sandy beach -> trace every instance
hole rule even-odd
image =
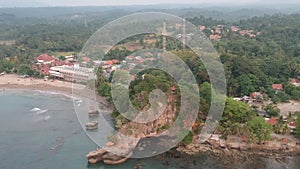
[[[0,76],[0,88],[1,90],[10,89],[19,89],[34,90],[41,91],[58,92],[70,95],[72,94],[72,89],[81,90],[85,89],[85,86],[83,85],[78,84],[74,84],[67,82],[57,80],[51,81],[50,80],[44,81],[43,79],[29,78],[21,78],[17,75],[9,74],[11,75],[6,75]]]
[[[71,83],[58,80],[53,80],[55,81],[48,80],[46,81],[42,79],[30,78],[21,78],[17,75],[11,74],[7,75],[0,76],[0,91],[11,90],[28,90],[53,93],[63,95],[72,98],[76,98],[80,100],[87,99],[90,101],[88,102],[94,102],[101,106],[99,107],[106,107],[106,109],[110,109],[110,104],[108,103],[107,102],[105,98],[100,96],[96,94],[94,90],[87,89],[85,85]],[[97,105],[92,105],[95,106]]]

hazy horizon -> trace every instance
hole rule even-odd
[[[178,0],[173,0],[171,3],[170,0],[109,0],[111,1],[103,0],[13,0],[15,1],[7,0],[0,0],[0,7],[51,7],[60,6],[64,7],[73,6],[120,6],[143,5],[163,5],[167,4],[180,5],[193,5],[191,4],[204,5],[247,5],[266,4],[270,4],[274,5],[279,4],[300,4],[300,0],[291,0],[288,2],[282,2],[282,0],[241,0],[237,2],[236,0],[217,0],[213,1],[209,0],[184,0],[186,1]]]

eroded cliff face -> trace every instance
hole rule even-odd
[[[170,93],[167,98],[168,99],[167,104],[164,110],[159,117],[155,120],[147,123],[143,123],[131,122],[124,124],[114,136],[114,142],[107,143],[105,147],[100,148],[94,151],[92,151],[86,156],[89,162],[93,164],[103,161],[105,164],[109,164],[113,165],[122,163],[129,159],[132,155],[134,150],[137,146],[140,140],[144,138],[154,137],[163,134],[173,123],[176,118],[177,110],[177,105],[175,104],[177,100],[177,96],[171,93]],[[136,118],[142,118],[137,116]]]

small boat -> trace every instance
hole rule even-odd
[[[97,110],[95,111],[89,111],[88,115],[90,116],[90,117],[99,115],[99,111]]]
[[[89,130],[94,130],[98,129],[98,121],[90,121],[92,122],[88,122],[86,125],[86,129]]]

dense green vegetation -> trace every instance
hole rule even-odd
[[[211,18],[199,17],[189,18],[188,20],[196,25],[204,25],[213,29],[220,25],[224,25],[221,41],[213,41],[213,45],[219,53],[226,72],[228,87],[228,97],[240,97],[256,91],[264,94],[266,100],[270,98],[276,103],[286,101],[291,99],[300,100],[300,88],[290,84],[290,78],[300,78],[300,14],[291,15],[279,15],[256,17],[231,23]],[[121,14],[115,11],[111,16],[106,15],[100,16],[90,13],[88,21],[83,13],[77,17],[72,16],[65,16],[59,19],[18,18],[8,14],[2,14],[0,18],[0,40],[14,40],[15,44],[10,45],[1,43],[0,48],[0,72],[26,74],[30,76],[40,76],[37,72],[32,71],[29,66],[40,53],[71,52],[78,53],[86,41],[98,27]],[[225,137],[231,134],[246,134],[254,143],[269,139],[272,126],[268,125],[262,118],[256,117],[256,113],[247,104],[228,98],[226,104],[224,114],[218,128],[218,132],[222,133]],[[205,120],[211,101],[211,86],[207,72],[201,61],[194,53],[187,49],[182,51],[179,43],[171,39],[167,39],[167,49],[180,57],[189,67],[197,80],[200,91],[200,108],[197,122],[201,123]],[[164,73],[157,70],[148,70],[140,74],[131,82],[129,91],[130,98],[134,106],[140,110],[149,105],[148,95],[154,89],[160,89],[165,92],[174,84],[174,80]],[[111,79],[105,79],[100,68],[97,75],[96,89],[100,95],[107,97],[108,101],[112,102],[111,92]],[[144,36],[139,35],[122,41],[119,45],[132,41],[144,48],[151,46],[161,48],[162,37],[154,37],[156,42],[148,46],[144,40]],[[115,48],[106,54],[105,59],[117,59],[122,60],[133,52],[124,48]],[[252,29],[253,33],[262,32],[254,38],[230,31],[230,25],[236,25],[243,29]],[[272,105],[268,105],[265,110],[269,116],[279,116],[279,111]],[[285,90],[275,92],[271,86],[276,83],[283,84]],[[112,116],[119,120],[118,127],[127,121],[120,119],[119,112],[115,109]],[[273,128],[279,133],[283,133],[282,129],[287,127],[283,122]],[[189,142],[192,138],[190,133],[184,141]],[[295,134],[300,137],[300,131],[299,126]],[[210,35],[210,30],[204,30],[205,35]],[[143,73],[147,74],[142,81]]]

